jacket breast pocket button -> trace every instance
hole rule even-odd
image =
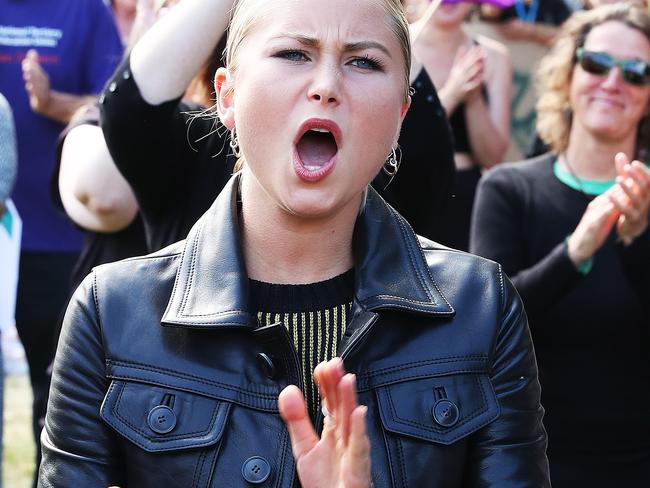
[[[447,399],[441,399],[436,402],[433,407],[433,416],[436,423],[443,427],[452,427],[459,421],[459,409],[455,403]]]
[[[170,408],[163,405],[155,406],[149,413],[148,418],[148,425],[153,431],[159,434],[165,434],[171,432],[176,425],[177,420],[174,411]]]
[[[264,353],[257,353],[257,360],[265,374],[269,379],[273,379],[276,377],[277,371],[274,363],[271,357]]]
[[[248,482],[252,484],[260,484],[267,480],[271,471],[270,465],[266,459],[258,456],[254,456],[244,461],[242,468],[242,477]]]

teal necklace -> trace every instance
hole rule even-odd
[[[565,163],[566,168],[559,163],[559,158],[554,162],[553,169],[554,174],[560,182],[581,193],[586,196],[597,196],[602,194],[605,192],[615,184],[615,179],[605,180],[601,180],[585,179],[577,177],[571,169],[569,165]]]

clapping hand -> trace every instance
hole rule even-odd
[[[25,82],[25,88],[27,92],[32,110],[37,113],[42,114],[46,113],[46,107],[50,99],[50,87],[49,76],[42,68],[39,62],[39,57],[36,50],[30,49],[23,60],[22,65],[23,78]]]
[[[614,159],[618,175],[614,186],[590,202],[577,227],[570,237],[568,243],[569,256],[574,263],[578,264],[593,256],[598,249],[602,246],[611,230],[615,225],[619,237],[625,244],[629,245],[647,229],[650,205],[650,170],[642,163],[638,161],[630,162],[626,155],[619,152]]]
[[[314,429],[307,413],[306,403],[299,389],[292,385],[284,389],[279,395],[279,407],[281,416],[287,425],[290,436],[298,474],[303,488],[367,488],[371,486],[370,444],[366,432],[366,407],[357,405],[356,392],[356,377],[352,374],[346,374],[341,359],[335,358],[330,361],[319,364],[314,371],[314,379],[319,388],[323,404],[328,414],[325,418],[323,431],[320,439]]]
[[[615,162],[618,174],[615,187],[609,195],[609,200],[619,212],[616,228],[619,238],[626,244],[630,244],[647,229],[650,205],[650,170],[640,161],[630,161],[624,153],[618,153],[615,158]]]
[[[485,54],[483,50],[480,46],[476,45],[469,48],[461,46],[457,52],[448,78],[441,90],[441,97],[450,100],[452,106],[454,107],[468,99],[472,95],[478,93],[485,78]],[[454,111],[447,107],[449,113]]]

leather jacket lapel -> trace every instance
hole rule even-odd
[[[162,319],[163,325],[197,328],[212,328],[231,327],[256,328],[256,319],[249,311],[248,298],[248,279],[241,249],[237,205],[239,175],[234,175],[211,207],[191,230],[185,242],[172,294]],[[357,220],[354,235],[354,249],[356,285],[356,299],[365,309],[374,310],[385,308],[398,309],[413,313],[439,315],[454,315],[454,310],[431,276],[418,240],[408,223],[370,187],[364,209]]]

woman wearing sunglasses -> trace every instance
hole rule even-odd
[[[650,172],[646,166],[650,145],[648,117],[650,96],[650,18],[645,11],[621,4],[579,13],[567,22],[557,43],[541,64],[539,75],[538,130],[543,139],[553,148],[553,152],[530,161],[502,166],[487,176],[479,188],[472,230],[472,251],[499,261],[513,280],[526,305],[538,356],[549,451],[553,487],[650,487],[650,327],[650,233],[647,229],[650,200]]]

